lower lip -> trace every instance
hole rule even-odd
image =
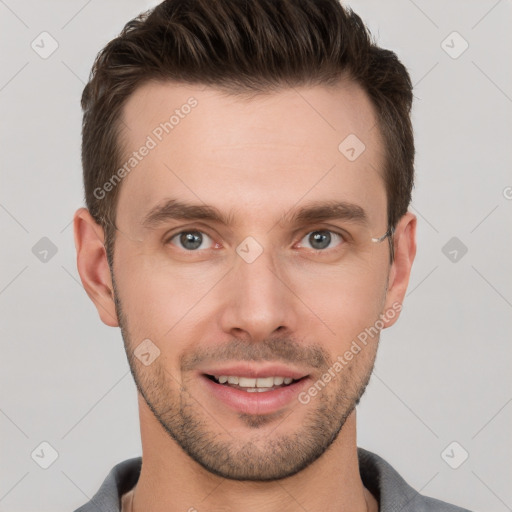
[[[308,384],[309,378],[306,377],[289,385],[269,391],[263,392],[248,392],[215,382],[203,374],[200,378],[205,384],[209,392],[222,402],[235,410],[248,414],[267,414],[275,412],[281,409],[297,399],[299,393]]]

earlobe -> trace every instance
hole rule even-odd
[[[412,266],[416,253],[416,225],[417,219],[415,215],[408,211],[399,221],[395,230],[394,239],[394,260],[390,268],[387,293],[383,315],[386,317],[384,327],[389,327],[395,323],[400,314],[386,315],[386,311],[391,310],[400,312],[409,281]]]
[[[86,293],[95,305],[102,321],[107,325],[114,327],[119,326],[113,296],[113,287],[104,244],[104,233],[102,227],[96,223],[86,208],[79,208],[75,213],[73,221],[75,246],[77,253],[77,268]]]

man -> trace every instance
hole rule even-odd
[[[320,511],[460,511],[464,509],[418,494],[385,460],[356,445],[356,408],[371,376],[380,333],[398,319],[415,255],[415,216],[407,211],[413,183],[414,144],[410,116],[413,89],[407,71],[392,52],[376,47],[360,18],[334,0],[168,0],[132,21],[99,53],[82,99],[84,114],[82,154],[86,205],[75,213],[74,224],[78,269],[84,286],[104,323],[121,329],[130,368],[137,386],[143,455],[116,465],[92,500],[78,511]]]

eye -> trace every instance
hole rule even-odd
[[[311,244],[311,248],[315,250],[320,250],[329,249],[330,242],[337,240],[342,241],[337,245],[341,245],[341,243],[345,242],[344,238],[341,234],[328,230],[318,230],[309,232],[301,241],[301,246],[304,240]]]
[[[180,248],[184,249],[188,251],[195,251],[200,248],[205,240],[213,241],[206,233],[196,230],[191,230],[187,231],[183,231],[176,234],[169,238],[165,243],[172,243],[172,241],[176,239],[181,246]],[[207,247],[203,247],[202,249],[207,249],[211,248],[211,245]]]

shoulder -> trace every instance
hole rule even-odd
[[[379,503],[379,512],[472,512],[467,509],[430,497],[421,494],[408,484],[405,480],[391,465],[378,455],[362,448],[358,447],[358,454],[360,474],[364,485],[375,497]]]
[[[121,508],[121,497],[133,488],[137,482],[139,477],[142,464],[142,457],[135,457],[121,462],[117,464],[112,468],[96,493],[91,500],[74,511],[75,512],[98,512],[99,509],[102,512],[120,512]]]

